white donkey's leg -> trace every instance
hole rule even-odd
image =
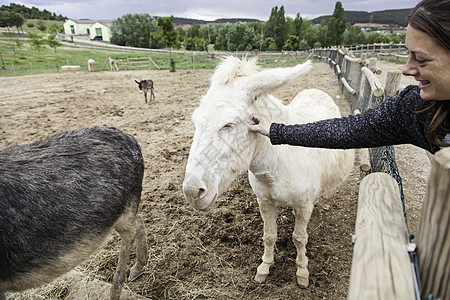
[[[309,286],[309,273],[307,268],[308,264],[308,259],[306,255],[306,245],[308,240],[307,227],[313,208],[313,203],[314,202],[310,201],[299,207],[294,207],[293,211],[295,216],[295,227],[293,233],[293,241],[297,250],[297,256],[296,260],[297,270],[296,274],[297,280],[297,284],[301,287],[305,288]]]
[[[264,254],[262,257],[262,263],[258,266],[256,274],[254,280],[259,283],[263,283],[267,277],[270,271],[270,267],[274,264],[274,249],[275,243],[277,239],[277,226],[276,222],[277,214],[277,208],[273,205],[268,202],[258,199],[259,206],[261,215],[263,219],[264,223],[264,233],[263,237],[264,247]]]

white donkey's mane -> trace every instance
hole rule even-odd
[[[214,74],[211,78],[211,85],[219,85],[232,84],[235,78],[242,76],[249,76],[256,73],[262,69],[257,65],[257,58],[255,57],[249,59],[245,58],[241,59],[231,56],[229,56],[224,58],[217,68]]]

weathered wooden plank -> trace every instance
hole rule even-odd
[[[372,173],[363,179],[360,186],[355,234],[356,238],[354,249],[348,299],[363,299],[367,300],[378,299],[382,300],[414,299],[414,288],[412,271],[409,256],[405,246],[407,242],[406,235],[406,227],[403,214],[399,190],[397,182],[386,173]]]
[[[342,76],[341,81],[348,92],[349,92],[354,95],[356,94],[356,91],[352,88],[344,77],[343,78]]]
[[[368,148],[363,148],[361,149],[357,149],[359,159],[360,163],[360,170],[367,173],[368,172],[371,170],[371,165],[369,152]],[[354,115],[360,114],[360,112],[357,108],[354,112]]]
[[[378,77],[368,68],[366,67],[362,67],[361,70],[367,79],[371,88],[371,90],[372,94],[376,97],[380,97],[384,94],[384,90],[383,87],[379,81]]]
[[[400,81],[401,73],[400,71],[389,71],[387,74],[385,85],[385,89],[386,97],[390,97],[396,95],[399,91],[399,85]]]
[[[434,157],[427,190],[417,236],[417,246],[419,266],[419,272],[421,280],[422,293],[425,297],[431,294],[442,299],[450,299],[450,196],[450,148],[446,148],[434,154]]]

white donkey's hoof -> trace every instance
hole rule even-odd
[[[266,279],[269,274],[259,274],[257,273],[254,278],[255,281],[259,283],[264,283]]]
[[[307,288],[309,285],[309,273],[307,269],[308,268],[298,268],[297,271],[296,275],[297,279],[297,284],[302,288]]]
[[[258,266],[256,276],[255,274],[254,280],[259,283],[264,283],[266,279],[270,272],[270,268],[273,264],[274,263],[269,263],[263,262]]]

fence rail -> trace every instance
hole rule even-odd
[[[374,44],[360,45],[346,47],[350,53],[354,54],[353,55],[361,57],[361,55],[365,54],[369,57],[375,57],[379,59],[385,59],[389,61],[394,61],[398,63],[402,61],[408,57],[408,51],[404,43],[397,44],[389,43],[391,44],[377,43]]]
[[[450,241],[448,233],[450,229],[450,147],[439,151],[434,160],[418,231],[417,246],[411,242],[408,232],[402,185],[395,159],[393,146],[368,149],[369,163],[366,158],[365,151],[360,152],[361,164],[361,177],[366,177],[361,181],[356,226],[356,239],[354,251],[348,299],[419,299],[423,297],[429,299],[450,299]],[[381,57],[387,55],[395,57],[397,62],[399,58],[406,58],[404,45],[389,45],[387,53],[383,44],[376,44],[371,46],[347,49],[314,49],[314,57],[328,63],[334,70],[344,94],[354,112],[364,111],[377,105],[387,97],[395,95],[399,90],[400,72],[388,72],[384,87],[373,74],[380,72],[368,56]],[[389,174],[398,184],[392,185],[393,180],[383,173]]]

